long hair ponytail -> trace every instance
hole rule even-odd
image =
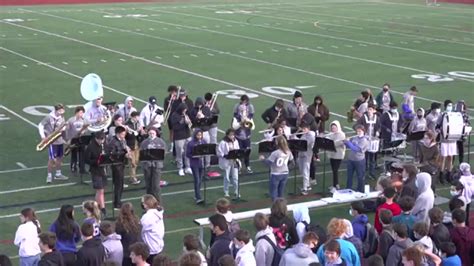
[[[37,228],[37,232],[38,234],[41,233],[41,230],[39,222],[35,213],[34,209],[30,208],[26,208],[21,211],[21,215],[25,218],[26,221],[31,221]]]

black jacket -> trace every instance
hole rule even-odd
[[[283,225],[285,224],[286,225],[288,237],[287,238],[287,247],[291,247],[295,244],[299,243],[299,238],[296,229],[296,225],[293,219],[287,216],[282,217],[278,217],[273,215],[270,215],[269,220],[269,226],[273,228],[279,228]]]
[[[173,131],[173,136],[174,140],[181,140],[189,138],[191,136],[189,127],[187,123],[185,121],[183,111],[186,107],[184,104],[180,104],[182,105],[179,105],[176,111],[171,114],[170,123],[171,127]]]
[[[195,128],[199,128],[203,131],[207,131],[209,130],[211,126],[195,126],[198,120],[197,117],[198,112],[201,111],[201,112],[204,116],[204,118],[210,118],[212,115],[211,111],[208,106],[203,105],[205,104],[205,103],[203,98],[199,97],[198,97],[195,102],[195,106],[191,109],[189,113],[189,117],[191,120]]]
[[[232,241],[230,237],[228,230],[221,235],[215,237],[215,240],[213,244],[210,249],[210,257],[207,263],[211,266],[219,266],[218,262],[219,258],[225,255],[230,254],[231,254],[231,251],[229,247]]]
[[[96,139],[92,139],[86,149],[84,157],[85,157],[85,163],[89,165],[90,167],[89,171],[93,176],[97,176],[97,177],[101,176],[105,176],[105,167],[99,165],[100,158],[103,151],[103,147],[97,143]]]
[[[261,116],[265,123],[270,124],[270,123],[274,123],[276,118],[277,118],[279,112],[275,109],[275,105],[273,105],[273,106],[265,110],[263,114]],[[283,109],[280,111],[280,115],[279,119],[286,119],[287,115],[286,116],[286,111],[287,110]]]
[[[62,255],[59,251],[53,250],[52,252],[46,253],[45,253],[41,259],[38,264],[38,266],[65,266]]]
[[[133,244],[139,241],[143,241],[141,239],[141,225],[139,230],[135,233],[131,232],[127,232],[123,227],[123,225],[117,222],[116,225],[116,233],[120,235],[121,237],[121,241],[123,248],[123,252],[124,258],[128,258],[130,254],[129,247]]]
[[[75,266],[102,266],[105,261],[105,249],[102,244],[101,240],[97,238],[92,238],[84,242],[82,246],[77,253],[76,261]]]

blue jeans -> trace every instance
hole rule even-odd
[[[38,255],[26,257],[20,257],[19,262],[20,260],[20,266],[37,266],[40,260],[40,254],[38,254]]]
[[[273,202],[276,198],[280,197],[283,197],[284,192],[285,188],[288,178],[288,174],[278,174],[280,175],[271,174],[270,176],[270,180],[269,185],[270,195]]]
[[[364,192],[365,178],[365,159],[358,161],[353,161],[351,160],[347,161],[347,188],[352,189],[352,180],[354,172],[356,173],[357,177],[357,191],[362,192]]]
[[[200,192],[202,179],[203,171],[203,167],[196,166],[192,166],[191,168],[194,180],[194,188],[195,198],[196,200],[200,200],[201,198],[201,194]]]

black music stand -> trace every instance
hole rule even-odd
[[[212,155],[216,155],[216,144],[199,144],[201,145],[194,146],[191,153],[193,157],[202,159],[203,169],[204,169],[205,169],[204,161],[204,157]],[[201,177],[200,175],[201,182],[203,182],[203,202],[205,205],[206,199],[206,194],[207,188],[206,183],[206,179],[204,176],[204,170]]]
[[[164,161],[165,151],[164,149],[147,149],[145,150],[140,150],[139,155],[139,161],[155,161],[153,160]]]
[[[322,196],[324,197],[326,193],[325,189],[326,187],[326,182],[325,184],[326,176],[326,161],[327,156],[326,152],[329,151],[336,152],[335,144],[333,140],[327,138],[321,137],[316,137],[315,142],[313,149],[313,151],[316,150],[323,150],[324,152],[323,167],[323,175],[322,192]]]
[[[78,147],[80,149],[82,149],[82,156],[84,156],[86,147],[90,142],[92,138],[92,135],[83,135],[76,138],[72,138],[70,144],[70,145],[74,145]],[[79,158],[79,171],[80,183],[82,184],[86,184],[83,179],[83,173],[80,168],[81,161],[80,163],[81,158]],[[82,158],[83,161],[86,158]]]
[[[270,153],[278,149],[274,141],[262,141],[258,143],[258,153]]]
[[[193,123],[192,127],[195,128],[205,127],[209,127],[213,125],[218,123],[218,116],[216,115],[214,115],[210,117],[199,118],[201,119],[196,119]]]
[[[414,132],[411,134],[407,136],[407,140],[405,141],[418,141],[423,139],[426,132],[427,131],[421,131],[417,132]],[[418,154],[418,146],[415,142],[414,153],[414,159],[416,162],[416,157]]]
[[[287,141],[288,143],[289,149],[293,152],[295,157],[294,159],[296,162],[298,152],[302,152],[307,151],[307,142],[306,140],[296,139],[291,139]],[[297,183],[296,178],[297,180],[297,175],[296,171],[297,167],[295,164],[294,171],[294,188],[293,195],[297,195],[296,191],[297,189]]]
[[[226,159],[231,160],[241,159],[249,155],[251,150],[249,149],[240,149],[236,150],[231,150],[226,156],[225,155]],[[240,200],[240,177],[239,175],[237,186],[237,192],[238,190],[237,197],[234,199],[238,201]],[[241,166],[242,168],[242,165]]]

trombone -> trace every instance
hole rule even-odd
[[[171,114],[172,105],[173,105],[175,100],[179,97],[179,94],[181,90],[181,86],[178,86],[178,90],[175,96],[174,97],[170,97],[170,102],[169,100],[168,106],[164,114],[164,119],[163,124],[166,125],[169,118]]]
[[[212,108],[213,109],[217,99],[218,95],[218,93],[214,93],[212,96],[212,98],[211,98],[209,107],[212,112]]]

